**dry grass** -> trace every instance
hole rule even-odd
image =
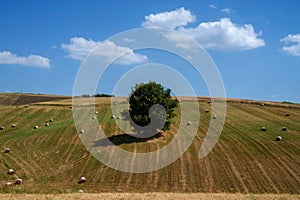
[[[201,113],[199,131],[193,143],[183,156],[167,167],[150,173],[133,174],[117,171],[105,166],[87,152],[80,140],[74,125],[72,111],[67,104],[72,103],[70,99],[58,101],[53,101],[53,105],[46,106],[30,104],[29,108],[0,105],[0,126],[5,126],[5,130],[0,132],[0,149],[11,148],[11,152],[7,154],[0,153],[0,193],[14,193],[50,194],[36,197],[30,195],[12,196],[1,194],[0,199],[62,199],[93,199],[98,198],[90,193],[109,196],[98,199],[162,199],[200,199],[202,194],[206,200],[210,198],[229,199],[270,199],[288,199],[286,195],[240,195],[240,193],[271,194],[298,194],[292,199],[299,199],[300,189],[299,185],[300,175],[300,109],[295,109],[299,104],[291,105],[294,107],[285,107],[278,104],[261,106],[257,103],[232,101],[228,103],[227,117],[224,129],[218,142],[211,153],[204,159],[199,159],[198,154],[210,121],[212,113],[203,113],[212,106],[205,100],[199,102]],[[180,120],[179,116],[174,119],[174,126],[166,133],[166,137],[149,142],[134,142],[119,144],[120,148],[135,152],[149,152],[161,148],[171,140],[176,133]],[[108,137],[123,134],[111,118],[110,98],[97,98],[97,119]],[[19,177],[23,179],[23,184],[11,188],[3,187],[6,181],[15,181],[15,178],[6,174],[9,168],[14,169]],[[87,177],[87,183],[78,185],[78,181],[81,176]],[[50,127],[45,127],[44,122],[50,119],[54,119]],[[195,113],[192,107],[186,107],[192,117]],[[277,135],[282,135],[282,141],[278,142],[274,141]],[[68,194],[75,193],[80,189],[84,190],[86,194]],[[267,132],[260,131],[261,126],[266,126]],[[289,129],[285,132],[280,131],[283,126]],[[10,128],[12,123],[16,123],[16,128]],[[40,126],[37,130],[32,129],[36,125]],[[121,102],[118,107],[125,106]],[[289,117],[284,116],[288,111]],[[53,195],[64,193],[67,195]],[[117,192],[113,196],[111,192]],[[111,159],[116,159],[112,155]],[[91,119],[90,115],[87,119]]]
[[[94,200],[98,199],[113,200],[174,200],[187,200],[185,199],[194,200],[204,199],[207,200],[266,200],[264,199],[271,200],[277,200],[281,199],[290,200],[295,200],[300,198],[300,195],[278,194],[228,194],[224,193],[216,194],[194,193],[102,193],[98,194],[58,194],[54,195],[34,194],[0,194],[0,199],[13,200],[21,199],[24,200],[30,200],[34,199],[43,200],[56,200],[63,199],[74,200],[72,199],[81,200]]]

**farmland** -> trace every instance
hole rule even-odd
[[[219,141],[207,157],[199,160],[199,151],[208,127],[211,117],[211,113],[204,113],[205,109],[212,109],[205,99],[199,99],[200,113],[200,122],[198,132],[192,144],[183,156],[167,167],[153,172],[136,174],[121,172],[108,167],[97,160],[87,151],[81,142],[75,127],[70,106],[72,101],[68,98],[37,102],[30,103],[26,99],[26,106],[8,105],[7,100],[3,98],[3,102],[0,108],[0,125],[6,128],[0,132],[0,149],[10,148],[11,152],[6,154],[0,153],[0,189],[2,193],[12,192],[17,193],[48,193],[55,194],[76,192],[80,189],[87,193],[109,192],[136,192],[140,193],[153,192],[190,193],[242,193],[300,194],[300,108],[298,104],[269,103],[265,101],[265,107],[254,101],[245,101],[232,99],[228,101],[225,125]],[[170,131],[166,132],[163,137],[144,142],[121,143],[120,147],[129,151],[140,152],[157,150],[170,141],[175,136],[180,120],[179,113]],[[111,110],[109,98],[96,98],[97,119],[108,137],[115,135],[122,134],[111,117]],[[23,179],[23,184],[11,187],[3,187],[7,181],[12,181],[16,178],[6,173],[9,168],[15,169],[17,176]],[[78,180],[82,175],[88,180],[83,184],[78,184]],[[50,119],[54,119],[48,128],[43,124]],[[282,135],[282,141],[276,143],[275,139],[277,135]],[[261,131],[262,126],[268,127],[266,132]],[[280,131],[283,126],[289,129],[284,132]],[[16,128],[11,128],[11,124],[16,124]],[[32,129],[38,124],[39,129]],[[284,116],[288,112],[290,116]],[[193,109],[188,112],[193,113]]]
[[[0,199],[10,200],[14,200],[18,199],[27,200],[37,199],[42,200],[50,200],[48,199],[55,200],[63,199],[74,200],[97,200],[101,199],[112,200],[169,200],[188,200],[186,199],[193,200],[254,200],[252,199],[258,200],[262,200],[266,199],[271,200],[282,200],[280,199],[289,200],[298,200],[300,195],[280,194],[239,194],[217,193],[157,193],[109,193],[87,194],[76,194],[71,194],[0,194]]]

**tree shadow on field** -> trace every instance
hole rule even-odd
[[[103,146],[120,145],[125,144],[138,143],[145,142],[150,140],[159,138],[163,136],[164,135],[160,132],[158,132],[158,133],[150,137],[145,138],[141,138],[136,134],[126,134],[114,135],[107,138],[101,139],[97,141],[93,144],[93,147],[99,146]]]
[[[133,134],[129,134],[123,133],[124,134],[115,135],[105,138],[99,140],[95,142],[94,141],[93,147],[100,146],[107,146],[127,144],[136,143],[140,143],[145,142],[162,137],[163,137],[163,133],[159,131],[159,133],[157,129],[145,129],[135,124],[131,118],[129,113],[128,110],[124,110],[119,114],[122,116],[121,119],[128,122],[132,128],[134,133]],[[118,120],[120,119],[115,119]]]

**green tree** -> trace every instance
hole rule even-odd
[[[165,131],[170,129],[171,121],[170,121],[175,115],[174,110],[178,105],[179,101],[176,99],[171,97],[171,90],[167,89],[165,90],[163,86],[154,82],[150,82],[146,84],[142,83],[138,84],[133,88],[129,100],[130,107],[129,112],[131,118],[134,123],[141,127],[144,127],[148,125],[153,122],[157,124],[161,124],[161,130]],[[155,130],[150,130],[148,131],[152,132]]]

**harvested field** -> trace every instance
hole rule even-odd
[[[300,194],[300,110],[296,108],[267,104],[263,107],[254,103],[241,103],[232,101],[228,103],[227,117],[223,132],[215,148],[203,159],[199,159],[199,151],[209,123],[212,117],[210,113],[204,113],[205,109],[210,109],[211,104],[199,101],[201,116],[198,134],[191,146],[179,159],[167,167],[157,171],[139,174],[133,174],[117,171],[102,164],[87,152],[80,140],[74,125],[71,108],[65,106],[33,105],[27,108],[21,107],[0,106],[0,126],[10,127],[13,122],[19,125],[14,128],[7,128],[0,132],[0,148],[4,149],[8,146],[11,151],[7,154],[0,154],[0,187],[2,193],[73,193],[81,189],[86,193],[111,192],[165,192],[186,193],[245,193]],[[171,130],[165,133],[165,137],[156,139],[150,142],[140,142],[120,143],[118,147],[135,152],[144,152],[153,151],[160,148],[170,141],[174,136],[180,120],[177,116]],[[115,135],[122,134],[111,117],[111,108],[109,104],[105,103],[96,106],[98,120],[108,137]],[[10,168],[14,169],[16,173],[23,181],[22,185],[11,187],[4,187],[5,182],[14,181],[6,172]],[[78,181],[81,176],[86,177],[87,181],[79,186]],[[53,118],[54,120],[48,128],[44,126],[45,121]],[[282,141],[275,142],[275,138],[279,133],[282,137]],[[263,125],[269,129],[265,132],[260,131]],[[289,127],[287,131],[281,132],[283,126]],[[33,130],[34,125],[39,125],[39,129]],[[245,198],[253,199],[251,195]],[[290,117],[284,116],[288,112]],[[275,195],[274,199],[281,198]],[[191,115],[194,110],[190,110]]]
[[[65,199],[72,200],[96,200],[100,199],[111,200],[175,200],[173,199],[180,200],[231,200],[279,200],[283,199],[288,200],[298,200],[300,197],[299,195],[291,195],[283,194],[279,195],[271,194],[227,194],[223,193],[217,194],[213,194],[195,193],[191,194],[187,193],[102,193],[100,194],[57,194],[53,195],[37,194],[22,194],[18,195],[14,194],[0,194],[0,199],[12,200],[16,200],[20,199],[25,200],[30,200],[34,199],[43,200],[50,200],[48,199],[55,200]]]

